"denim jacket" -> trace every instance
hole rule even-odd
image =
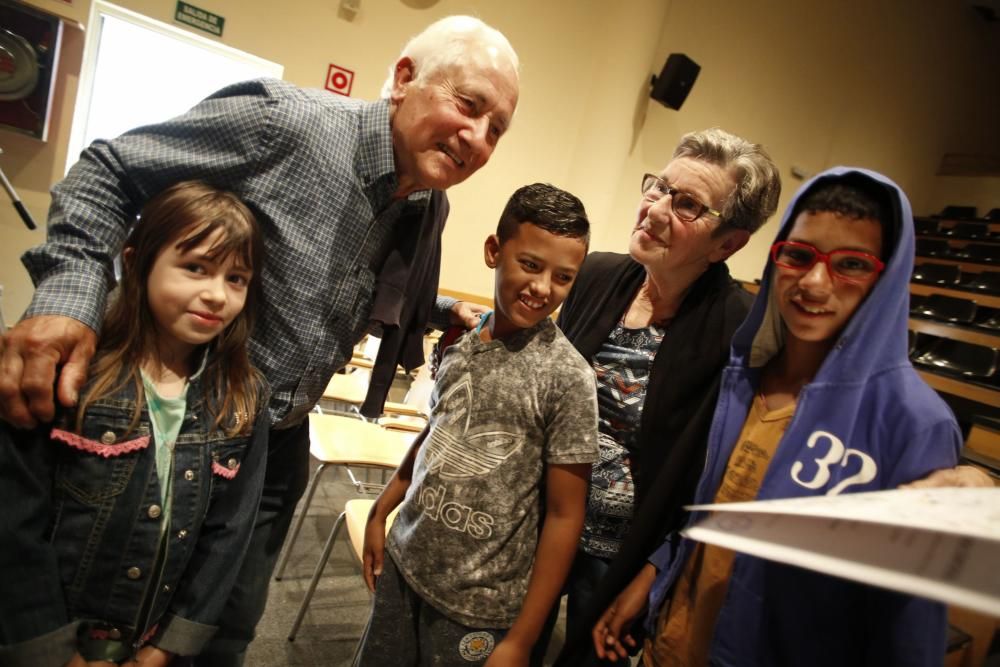
[[[118,640],[135,647],[147,642],[178,655],[196,655],[216,631],[215,623],[229,594],[251,534],[263,484],[267,442],[267,411],[261,409],[250,436],[229,437],[212,427],[213,420],[207,411],[199,377],[194,377],[187,393],[187,411],[174,448],[172,507],[164,564],[155,578],[164,515],[155,463],[155,446],[145,405],[137,428],[126,434],[135,404],[135,391],[131,381],[120,391],[88,406],[80,435],[58,424],[20,432],[0,423],[0,665],[63,665],[77,649],[77,637]]]

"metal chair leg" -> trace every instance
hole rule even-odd
[[[293,548],[296,541],[317,487],[321,475],[328,464],[320,462],[310,482],[305,498],[305,502],[297,517],[290,536],[286,543],[283,555],[275,573],[275,581],[281,581],[286,566]]]
[[[287,641],[294,641],[307,609],[310,603],[318,582],[327,563],[335,541],[345,521],[346,511],[340,514],[324,546],[323,550],[304,598],[301,604],[289,635]]]

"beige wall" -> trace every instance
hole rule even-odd
[[[1000,204],[999,179],[947,179],[934,176],[942,152],[1000,152],[1000,126],[994,119],[999,106],[1000,30],[981,21],[963,3],[901,0],[807,3],[784,0],[731,3],[714,0],[624,0],[615,4],[593,0],[443,0],[424,10],[409,8],[430,3],[398,0],[363,0],[360,13],[352,23],[337,17],[337,1],[202,0],[193,4],[226,17],[224,43],[284,65],[286,80],[305,86],[322,87],[328,62],[355,69],[354,97],[376,98],[389,65],[407,37],[435,19],[453,13],[474,13],[506,33],[522,58],[522,95],[514,126],[486,169],[451,191],[452,215],[446,232],[442,287],[491,296],[493,279],[482,263],[481,247],[510,192],[522,184],[543,179],[569,189],[582,197],[594,222],[593,249],[623,250],[633,218],[641,173],[662,169],[680,133],[716,124],[766,145],[780,166],[785,183],[784,207],[797,184],[789,175],[792,165],[811,173],[842,162],[884,170],[909,191],[917,213],[932,213],[946,203],[977,203],[983,210]],[[56,90],[50,141],[46,145],[9,132],[0,132],[1,165],[38,221],[44,220],[50,185],[62,175],[83,47],[82,32],[66,33]],[[6,317],[13,320],[27,305],[32,287],[17,258],[24,249],[43,240],[42,232],[27,232],[11,208],[0,201],[0,273]],[[698,82],[681,111],[672,111],[648,100],[648,79],[671,52],[685,52],[703,67]],[[750,279],[759,273],[774,226],[772,222],[730,263],[736,276]],[[30,0],[30,4],[86,23],[90,1]],[[122,0],[122,6],[171,23],[176,0]]]

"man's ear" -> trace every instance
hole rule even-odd
[[[407,57],[402,57],[396,63],[394,68],[393,85],[390,95],[390,100],[397,104],[402,101],[405,97],[408,84],[412,83],[415,78],[415,67],[411,58]]]
[[[486,238],[484,246],[484,257],[486,265],[491,269],[495,269],[497,265],[500,248],[500,242],[499,238],[496,234],[492,234]]]
[[[709,262],[714,263],[724,261],[746,245],[750,237],[749,231],[742,229],[732,229],[725,232],[720,238],[721,243],[709,254]]]

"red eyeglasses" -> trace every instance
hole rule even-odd
[[[885,264],[878,258],[868,253],[850,250],[835,250],[826,255],[809,244],[790,241],[780,241],[771,246],[771,255],[775,264],[783,268],[803,273],[810,271],[819,260],[824,262],[831,276],[851,283],[864,283],[876,276],[885,269]]]

